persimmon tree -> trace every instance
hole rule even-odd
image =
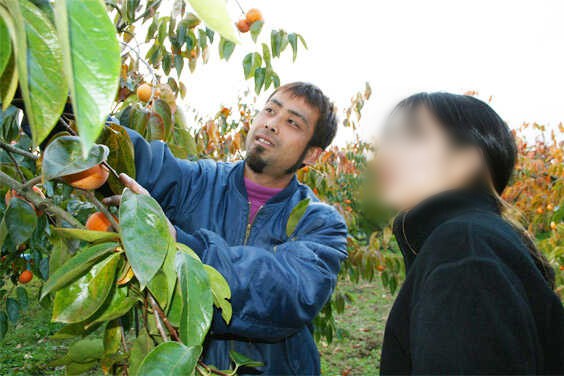
[[[242,37],[248,38],[252,49],[242,60],[243,75],[254,82],[255,92],[278,86],[280,81],[272,62],[290,48],[295,59],[302,36],[275,28],[264,43],[261,32],[265,23],[259,11],[253,10],[243,14],[250,30],[238,33],[223,0],[162,1],[158,0],[88,1],[59,0],[55,1],[0,0],[0,187],[5,194],[0,225],[0,340],[30,301],[25,285],[35,277],[42,281],[38,300],[52,312],[52,321],[65,324],[52,338],[76,338],[65,355],[50,365],[65,366],[68,374],[79,374],[99,365],[106,374],[152,374],[154,370],[169,375],[204,374],[235,374],[240,366],[260,366],[256,362],[232,351],[233,369],[220,371],[200,360],[203,342],[210,327],[214,305],[227,323],[231,320],[230,287],[218,271],[202,263],[195,253],[172,238],[165,215],[155,199],[124,189],[117,176],[122,172],[135,177],[132,144],[122,124],[136,130],[149,140],[166,140],[177,157],[196,156],[201,151],[177,100],[187,90],[179,78],[185,67],[193,72],[199,63],[207,62],[215,46],[221,59],[228,60]],[[123,194],[119,209],[105,207],[99,200],[108,194]],[[146,29],[146,34],[138,36],[135,30]]]

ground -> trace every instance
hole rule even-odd
[[[347,307],[344,313],[336,317],[340,335],[330,345],[323,341],[319,345],[322,361],[323,375],[377,375],[384,326],[393,298],[382,286],[379,280],[375,282],[355,284],[344,282],[341,287],[353,295],[355,302]],[[22,314],[15,329],[11,327],[7,336],[0,346],[0,375],[64,375],[64,370],[49,368],[46,363],[65,352],[65,346],[69,341],[52,340],[48,337],[60,328],[59,324],[50,323],[49,311],[42,308],[37,304],[35,299],[30,299],[30,305],[26,312]],[[32,282],[30,297],[36,296],[38,284]]]

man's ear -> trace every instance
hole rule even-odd
[[[311,165],[315,164],[323,152],[323,148],[317,147],[311,146],[313,147],[309,147],[303,162],[306,165]]]

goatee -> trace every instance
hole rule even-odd
[[[246,162],[249,167],[253,172],[258,173],[262,173],[267,165],[267,163],[260,155],[266,150],[261,146],[256,146],[255,149],[247,153]]]

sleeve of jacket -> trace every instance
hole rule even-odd
[[[205,189],[205,175],[210,172],[211,166],[208,161],[201,161],[193,162],[177,158],[173,155],[165,143],[160,141],[147,142],[141,135],[130,129],[126,128],[134,147],[136,174],[135,180],[148,190],[152,197],[157,200],[169,218],[173,221],[179,208],[197,198]]]
[[[277,246],[274,252],[254,246],[229,246],[219,235],[207,230],[202,230],[196,234],[202,238],[206,246],[201,255],[203,262],[216,268],[227,280],[231,289],[233,314],[231,322],[228,326],[216,313],[212,329],[214,333],[234,335],[260,340],[275,341],[288,336],[301,329],[314,318],[332,294],[340,267],[340,262],[346,258],[346,226],[342,218],[335,209],[323,204],[311,204],[298,225],[296,233],[288,241]]]
[[[417,294],[420,298],[416,302],[410,316],[410,349],[412,356],[412,369],[414,374],[459,374],[502,373],[506,374],[523,373],[534,373],[536,365],[535,351],[537,338],[532,316],[525,299],[515,286],[511,276],[494,261],[471,257],[460,261],[440,265],[430,273]]]

